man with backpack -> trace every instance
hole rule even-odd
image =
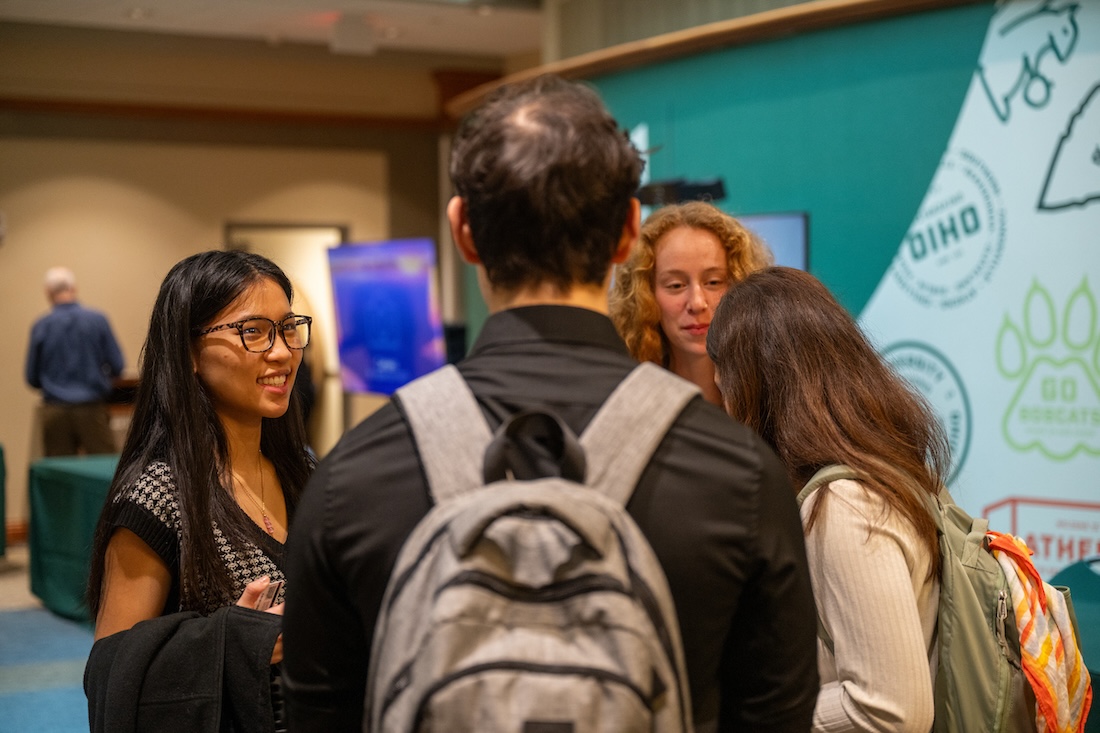
[[[606,314],[611,266],[625,258],[638,234],[641,158],[594,93],[584,86],[548,76],[502,88],[463,121],[453,142],[451,176],[457,192],[446,210],[462,258],[476,266],[491,316],[451,381],[416,382],[346,435],[320,464],[297,510],[288,545],[283,677],[292,732],[414,729],[384,715],[402,707],[422,730],[492,730],[509,705],[542,709],[511,729],[526,733],[641,729],[619,712],[619,697],[637,696],[657,720],[676,697],[677,668],[686,668],[688,701],[670,729],[702,731],[808,731],[817,691],[815,613],[796,503],[783,467],[759,438],[659,368],[637,368]],[[460,675],[446,673],[458,656],[481,654],[482,637],[511,638],[529,639],[528,648],[580,643],[581,661],[541,664],[521,660],[520,642],[498,644],[496,670],[508,666],[506,682],[481,676],[443,703],[404,694],[419,686],[432,693]],[[654,638],[633,639],[632,647],[670,651],[667,661],[653,661],[653,683],[628,680],[621,695],[610,671],[598,670],[594,689],[568,678],[627,647],[628,641],[595,638],[656,619]],[[521,496],[497,527],[468,526],[464,514],[427,524],[455,500],[439,501],[441,484],[492,483],[479,497]],[[475,565],[456,574],[486,600],[479,611],[439,609],[457,598],[452,582],[425,589],[420,606],[401,598],[417,581],[421,560],[452,564],[469,549]],[[613,501],[597,500],[610,519],[539,498],[631,473],[631,451],[641,456],[635,479]],[[526,482],[522,464],[508,458],[517,446],[520,453],[534,445],[563,466],[551,483]],[[621,606],[572,606],[565,588],[593,587],[634,600]],[[450,637],[445,659],[427,627],[449,612],[468,633]],[[628,554],[622,583],[574,570],[620,559]],[[666,577],[649,586],[632,563],[652,553]],[[641,406],[669,417],[655,429],[647,418],[626,419]],[[606,539],[611,528],[629,535],[633,526],[645,541]],[[599,711],[579,722],[575,713],[595,697]],[[468,400],[474,406],[464,423],[451,414]],[[433,684],[417,680],[426,668],[441,672]],[[671,628],[662,630],[660,608],[675,615]],[[520,620],[542,619],[543,628],[523,629]],[[464,462],[458,445],[474,446],[473,458]],[[498,433],[483,461],[478,453]]]

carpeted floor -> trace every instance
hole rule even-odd
[[[82,685],[83,669],[93,640],[90,626],[62,618],[43,608],[27,592],[25,601],[20,598],[26,583],[25,555],[18,548],[10,548],[3,561],[1,585],[5,596],[0,613],[0,731],[7,733],[88,733],[87,704]]]

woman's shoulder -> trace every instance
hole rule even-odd
[[[149,511],[166,524],[175,525],[179,520],[179,504],[176,484],[171,467],[163,461],[155,461],[146,465],[140,474],[118,496],[116,501],[135,504]]]
[[[153,492],[167,490],[175,491],[175,481],[172,469],[165,461],[154,461],[147,464],[130,487],[130,492]]]
[[[831,527],[843,527],[893,536],[905,542],[916,542],[916,530],[902,512],[892,505],[888,499],[859,479],[839,479],[828,483],[828,499],[820,489],[805,500],[800,511],[804,524],[812,511],[814,503],[819,500],[825,500],[820,512],[820,521]]]
[[[866,522],[883,519],[887,504],[886,500],[878,493],[869,489],[865,483],[858,479],[837,479],[828,483],[824,489],[829,493],[829,499],[821,509],[825,516],[832,514],[842,514],[850,518],[854,516]],[[809,496],[803,504],[802,513],[804,518],[813,509],[813,505],[824,497],[824,491],[818,490]]]

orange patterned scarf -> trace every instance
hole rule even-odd
[[[1030,558],[1032,552],[1023,541],[1014,536],[992,531],[988,533],[991,551],[1004,570],[1008,582],[1020,637],[1023,668],[1036,696],[1036,720],[1038,733],[1081,733],[1084,729],[1092,698],[1091,680],[1077,645],[1065,600],[1060,592],[1040,577]]]

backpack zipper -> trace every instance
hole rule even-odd
[[[419,729],[429,701],[440,690],[465,677],[485,672],[504,671],[529,672],[558,675],[577,675],[595,678],[622,686],[634,694],[648,710],[653,711],[654,700],[631,680],[602,669],[572,665],[542,665],[523,662],[505,662],[499,662],[476,665],[452,674],[440,680],[425,692],[418,705],[412,730]],[[385,720],[386,706],[384,706],[379,720]],[[389,696],[390,704],[396,699],[397,695]]]
[[[599,591],[619,593],[633,598],[640,603],[656,633],[661,647],[672,668],[675,687],[679,694],[682,690],[674,647],[669,629],[665,625],[655,597],[646,583],[631,568],[630,575],[633,592],[611,576],[591,574],[535,589],[515,585],[489,574],[479,571],[466,571],[456,576],[438,591],[439,593],[450,587],[463,584],[476,585],[510,600],[531,603],[554,603],[576,596]],[[392,689],[387,698],[390,702],[401,691]],[[389,705],[384,703],[383,709]]]
[[[1006,659],[1011,659],[1007,641],[1005,624],[1008,613],[1008,608],[1007,593],[1005,589],[1000,589],[998,593],[998,601],[996,623],[997,638]]]
[[[482,571],[471,570],[460,573],[437,590],[437,596],[446,590],[459,585],[474,585],[485,589],[510,600],[529,603],[554,603],[579,595],[602,591],[631,595],[622,583],[609,576],[592,574],[581,576],[538,588],[517,585]]]
[[[457,575],[439,590],[436,595],[453,586],[466,584],[479,586],[510,600],[531,603],[554,603],[579,595],[600,591],[618,593],[633,599],[640,603],[656,633],[664,654],[676,670],[676,659],[671,634],[665,625],[656,600],[651,590],[640,577],[630,570],[631,590],[610,576],[592,574],[578,577],[536,589],[515,585],[495,576],[479,571],[466,571]],[[677,678],[677,690],[681,689]]]

